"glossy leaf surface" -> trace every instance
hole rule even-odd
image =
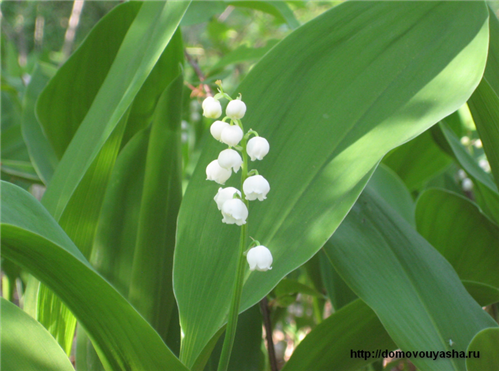
[[[375,311],[392,339],[403,350],[413,350],[430,349],[436,351],[444,351],[453,350],[464,351],[475,334],[484,328],[498,326],[493,320],[477,303],[464,288],[452,266],[422,237],[396,213],[368,186],[342,224],[324,248],[326,253],[337,270],[353,291]],[[440,358],[436,360],[425,358],[410,358],[415,365],[422,369],[441,370],[465,370],[465,360],[457,358]],[[454,343],[452,348],[449,344],[449,338]],[[446,307],[447,311],[442,311],[441,307]]]
[[[241,93],[248,108],[244,122],[246,128],[252,128],[270,141],[271,151],[263,161],[251,165],[270,181],[271,189],[266,202],[250,204],[249,234],[270,248],[274,257],[273,269],[265,273],[255,272],[247,275],[241,306],[241,311],[255,304],[287,274],[311,258],[329,238],[348,212],[369,179],[372,169],[388,151],[414,137],[457,109],[466,101],[478,83],[484,68],[488,29],[486,8],[482,3],[422,2],[347,2],[329,11],[298,29],[282,41],[255,66],[235,93]],[[205,168],[224,147],[212,140],[207,144],[189,185],[180,211],[174,267],[174,285],[184,335],[180,358],[191,368],[211,339],[224,324],[230,299],[231,286],[234,279],[239,231],[236,226],[223,224],[213,199],[219,186],[205,181]],[[226,184],[237,187],[236,176]],[[456,73],[467,77],[457,83]]]
[[[2,326],[1,337],[1,360],[2,370],[7,371],[70,371],[74,370],[73,366],[64,352],[55,340],[43,326],[15,305],[2,298],[1,299],[1,322]]]
[[[3,255],[26,269],[56,293],[64,302],[85,328],[96,348],[102,362],[107,370],[127,369],[132,370],[186,370],[153,329],[123,297],[93,269],[78,249],[42,205],[27,192],[9,183],[2,182],[2,231]]]

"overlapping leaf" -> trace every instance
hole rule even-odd
[[[263,273],[247,274],[240,310],[251,307],[276,285],[282,277],[311,258],[329,238],[353,204],[369,179],[373,168],[389,150],[409,140],[461,106],[471,94],[483,72],[487,46],[487,10],[482,3],[388,2],[349,2],[339,6],[301,27],[280,43],[255,66],[239,88],[248,108],[244,123],[269,140],[272,152],[262,161],[251,165],[269,180],[272,189],[265,202],[250,204],[249,234],[270,248],[274,256],[273,270]],[[229,293],[235,274],[239,229],[234,226],[221,224],[221,217],[212,200],[219,186],[205,182],[204,168],[224,147],[212,140],[205,148],[188,188],[180,211],[177,246],[174,265],[174,285],[184,335],[181,356],[188,366],[201,366],[211,340],[224,324],[230,300]],[[226,185],[238,185],[234,177]],[[467,76],[458,82],[455,74]]]
[[[74,369],[67,356],[47,330],[30,316],[13,304],[2,298],[1,299],[1,321],[2,325],[1,338],[1,360],[2,370],[7,371],[15,371],[19,370],[28,371],[73,371]]]
[[[437,251],[391,208],[379,195],[368,186],[342,224],[325,247],[326,253],[337,270],[354,292],[374,310],[391,338],[402,350],[411,351],[430,349],[434,351],[464,351],[476,333],[485,328],[497,326],[494,320],[487,314],[481,308],[465,289],[453,268]],[[421,369],[442,370],[465,370],[465,359],[453,358],[440,358],[436,360],[421,358],[410,359]],[[454,345],[449,345],[449,338]]]
[[[42,205],[27,192],[10,183],[2,182],[2,255],[22,266],[39,279],[57,294],[76,316],[91,338],[103,363],[107,370],[186,370],[153,329],[123,297],[93,269],[78,249]]]

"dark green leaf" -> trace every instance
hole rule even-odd
[[[74,369],[71,363],[66,355],[55,340],[43,326],[15,305],[2,298],[1,300],[1,321],[2,325],[1,338],[1,362],[3,371],[73,371]]]
[[[22,266],[44,283],[60,297],[85,328],[92,340],[104,365],[107,370],[186,370],[153,329],[123,297],[93,269],[78,249],[44,207],[27,192],[9,183],[2,182],[2,254],[7,258]]]
[[[244,124],[269,140],[271,151],[265,160],[251,165],[270,181],[272,189],[264,203],[251,203],[248,234],[270,248],[274,257],[273,270],[247,274],[240,310],[251,307],[270,291],[283,277],[307,261],[321,248],[341,222],[366,184],[374,167],[388,151],[416,136],[461,106],[469,97],[481,78],[486,57],[488,26],[485,4],[473,2],[346,2],[299,28],[270,51],[250,72],[235,94],[241,93],[248,109]],[[180,358],[190,367],[194,365],[214,336],[224,324],[230,301],[230,292],[235,275],[239,230],[236,226],[223,224],[213,199],[219,185],[206,183],[205,168],[224,147],[212,140],[205,147],[187,190],[180,211],[174,265],[174,285],[184,336]],[[465,75],[467,79],[456,81],[456,73]],[[236,178],[226,184],[237,185]]]
[[[474,352],[473,354],[469,353],[470,358],[466,359],[467,371],[481,371],[490,370],[490,371],[499,369],[499,352],[497,351],[499,344],[499,328],[489,328],[483,330],[476,335],[471,342],[468,348],[468,352]]]
[[[448,262],[380,197],[368,186],[342,224],[324,248],[335,267],[355,293],[375,311],[391,338],[403,351],[429,349],[436,351],[446,351],[451,350],[464,351],[475,334],[483,328],[497,326],[490,316],[484,312],[463,287],[456,273]],[[442,370],[465,370],[465,360],[457,358],[437,359],[411,358],[412,362],[421,369]],[[449,339],[453,344],[452,348]]]

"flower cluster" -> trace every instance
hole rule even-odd
[[[221,151],[218,158],[209,163],[206,169],[207,179],[222,185],[231,177],[233,170],[236,174],[242,168],[242,188],[244,195],[237,189],[233,187],[220,188],[214,198],[218,208],[222,214],[222,222],[228,224],[245,225],[249,214],[248,209],[249,201],[257,200],[261,201],[265,200],[270,188],[269,182],[255,170],[248,171],[248,155],[252,161],[261,160],[269,153],[269,144],[267,140],[251,129],[245,134],[241,120],[246,112],[246,106],[240,97],[234,100],[224,92],[220,82],[219,93],[213,97],[206,98],[202,103],[203,115],[209,118],[218,119],[222,114],[222,109],[219,98],[227,98],[229,102],[225,110],[226,116],[221,120],[215,121],[210,128],[211,135],[220,142],[225,144],[229,147]],[[250,249],[247,253],[247,259],[251,270],[265,271],[271,269],[272,255],[267,248],[260,245]]]

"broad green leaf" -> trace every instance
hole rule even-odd
[[[321,249],[318,254],[320,257],[321,274],[324,285],[326,289],[327,295],[330,300],[334,310],[338,311],[346,305],[357,299],[357,295],[352,291],[337,272],[325,253],[323,249]]]
[[[238,321],[236,335],[233,349],[228,369],[230,371],[259,371],[264,369],[265,357],[262,351],[262,315],[258,304],[242,313]],[[206,365],[204,371],[216,371],[224,339],[224,336],[221,336],[218,341],[209,360]]]
[[[369,182],[369,186],[373,189],[402,217],[411,225],[415,226],[414,214],[415,206],[411,196],[407,188],[400,178],[387,166],[381,163],[376,170]],[[322,277],[330,299],[334,309],[337,310],[356,299],[356,295],[348,286],[337,272],[325,253],[322,249],[320,253]]]
[[[189,1],[170,1],[166,2],[144,2],[129,29],[104,80],[89,109],[64,154],[43,199],[45,205],[54,218],[59,219],[66,207],[68,202],[81,180],[118,123],[129,107],[170,40],[189,4]]]
[[[211,69],[212,71],[229,65],[248,61],[257,60],[264,56],[267,52],[275,46],[279,40],[268,40],[266,46],[258,48],[252,48],[245,45],[242,45],[230,52],[223,56]]]
[[[125,369],[130,370],[186,370],[153,329],[123,297],[93,269],[78,249],[44,207],[27,192],[9,183],[2,182],[2,231],[3,255],[26,269],[56,293],[76,316],[91,338],[102,361],[107,370]]]
[[[462,282],[466,289],[477,302],[482,306],[487,306],[499,302],[499,288],[482,283],[472,281],[462,280]]]
[[[397,348],[372,309],[359,299],[352,302],[333,314],[312,330],[298,346],[289,360],[284,367],[282,371],[331,370],[356,370],[375,361],[375,352],[378,348],[392,350]],[[352,352],[361,351],[369,352],[368,356],[353,356]]]
[[[49,183],[58,163],[57,157],[41,126],[36,117],[35,112],[35,106],[36,100],[49,80],[55,72],[52,66],[41,64],[36,64],[31,76],[31,78],[23,98],[22,129],[22,134],[27,147],[32,164],[38,175],[45,185]]]
[[[107,184],[119,150],[128,115],[125,115],[118,126],[111,135],[90,167],[73,194],[58,223],[88,260],[91,252],[93,239],[98,222],[98,217],[104,195],[102,191]],[[76,324],[76,319],[64,306],[58,298],[54,297],[53,292],[41,284],[38,294],[37,320],[44,324],[59,342],[69,355],[74,337],[74,331]],[[36,283],[30,282],[31,286]]]
[[[86,66],[86,61],[95,51],[90,47],[97,42],[101,51],[105,46],[99,40],[108,40],[100,34],[112,34],[114,25],[124,19],[122,31],[117,33],[119,42],[106,56],[107,62],[103,62],[95,79],[83,74],[81,78],[91,83],[83,103],[67,104],[68,109],[50,109],[51,116],[56,110],[55,117],[47,116],[45,121],[54,121],[52,134],[47,134],[58,156],[64,155],[44,196],[42,202],[82,251],[86,258],[90,256],[98,216],[106,185],[120,147],[129,112],[133,111],[132,104],[169,42],[189,2],[151,2],[142,4],[135,3],[118,8],[107,16],[90,35],[90,39],[71,60],[54,78],[38,101],[37,110],[43,116],[43,109],[51,102],[62,96],[69,100],[78,100],[74,90],[76,85],[70,78],[83,68],[92,74],[92,66]],[[67,350],[73,338],[71,328],[75,323],[48,290],[41,289],[39,295],[39,308],[48,308],[40,314],[40,321],[46,325],[68,323],[53,332]],[[139,116],[148,110],[142,103],[136,111]],[[65,130],[58,130],[62,124]]]
[[[311,287],[304,284],[295,280],[289,279],[284,279],[279,282],[279,284],[274,288],[276,296],[293,295],[299,294],[299,293],[319,298],[325,297],[322,294]]]
[[[445,122],[440,122],[439,127],[443,135],[443,139],[436,138],[439,145],[449,154],[453,156],[474,182],[475,187],[474,191],[477,198],[477,202],[485,213],[499,224],[499,194],[498,189],[491,175],[485,172],[467,151],[461,143],[459,139]]]
[[[165,340],[169,327],[172,311],[176,309],[172,283],[173,254],[175,245],[175,233],[182,194],[181,133],[181,118],[183,79],[180,74],[169,86],[159,100],[151,129],[145,169],[144,182],[133,263],[129,291],[129,299],[131,303]],[[181,331],[177,328],[172,331]]]
[[[369,186],[373,188],[391,207],[411,225],[415,226],[414,214],[415,210],[414,202],[408,189],[404,183],[395,172],[381,162],[369,182]]]
[[[127,297],[135,248],[142,191],[144,180],[145,167],[150,130],[145,130],[136,134],[121,151],[115,164],[104,199],[94,242],[94,246],[90,261],[97,271],[105,277],[123,296]]]
[[[489,49],[487,62],[487,66],[485,70],[484,77],[494,90],[495,90],[496,94],[499,94],[499,68],[498,70],[499,62],[499,21],[493,10],[489,6]]]
[[[3,130],[2,128],[1,147],[1,156],[2,160],[6,159],[22,161],[29,161],[29,157],[26,146],[23,139],[21,129],[20,120],[15,124],[8,127],[3,125],[3,117],[2,122]],[[5,104],[5,100],[1,103]]]
[[[191,5],[188,9],[186,13],[181,22],[181,26],[188,26],[205,22],[207,21],[215,15],[222,13],[226,9],[227,5],[224,1],[213,1],[193,1]]]
[[[461,196],[444,190],[431,189],[424,192],[418,199],[416,211],[417,230],[424,238],[442,254],[453,267],[461,279],[483,283],[499,289],[499,243],[499,227],[484,215],[473,202]]]
[[[468,102],[469,107],[485,150],[496,185],[499,185],[499,97],[484,78],[473,94]]]
[[[365,365],[372,363],[375,359],[376,354],[370,353],[369,357],[365,356],[352,357],[351,351],[367,350],[365,351],[390,350],[397,348],[372,309],[361,300],[357,299],[333,314],[313,329],[297,347],[283,369],[285,371],[332,370],[356,370]],[[469,285],[465,284],[470,294],[482,305],[491,304],[484,284]]]
[[[486,56],[488,27],[486,7],[480,2],[346,2],[325,13],[296,30],[269,52],[250,72],[235,94],[241,93],[248,108],[244,124],[269,140],[272,152],[262,161],[251,165],[270,181],[272,189],[264,203],[251,203],[249,221],[249,234],[270,248],[274,257],[273,269],[265,273],[247,273],[240,311],[253,306],[286,275],[307,261],[321,248],[341,222],[366,184],[374,167],[387,152],[416,136],[461,106],[471,94],[481,78]],[[205,168],[224,147],[212,140],[207,143],[186,192],[180,211],[174,265],[174,286],[184,335],[180,357],[189,368],[195,365],[212,338],[224,324],[229,305],[231,288],[235,275],[239,229],[233,225],[224,225],[213,199],[219,186],[205,181]],[[237,187],[236,176],[226,184]],[[467,76],[458,82],[455,74]]]
[[[418,190],[430,179],[443,171],[451,164],[452,160],[446,153],[442,151],[434,141],[430,132],[428,130],[414,139],[391,152],[383,159],[383,163],[387,165],[399,175],[411,191]]]
[[[23,161],[2,159],[2,164],[1,171],[11,176],[20,178],[31,182],[42,183],[31,163],[27,161]]]
[[[135,245],[140,199],[144,177],[144,171],[148,140],[147,135],[150,131],[142,131],[135,136],[121,152],[114,166],[102,204],[102,210],[99,216],[90,261],[95,268],[100,273],[126,298],[128,294]],[[97,370],[102,368],[95,352],[86,333],[80,328],[77,332],[77,347],[76,360],[78,369],[87,370]]]
[[[3,371],[73,371],[74,369],[71,363],[66,355],[55,340],[43,326],[15,305],[2,298],[1,301],[1,365]]]
[[[499,344],[499,328],[489,328],[481,331],[475,336],[469,345],[468,352],[474,352],[472,353],[468,353],[469,357],[466,360],[467,371],[474,371],[495,370],[499,369],[499,352],[497,351]]]
[[[368,186],[346,218],[325,247],[326,253],[337,270],[353,291],[375,311],[386,330],[397,346],[406,351],[429,349],[436,351],[464,351],[475,334],[483,328],[497,326],[495,322],[466,291],[452,267],[438,252],[390,207],[379,195]],[[438,359],[410,358],[418,368],[435,370],[465,370],[465,360],[457,358]],[[449,339],[453,341],[453,347],[449,343]]]
[[[81,45],[58,71],[55,77],[51,79],[39,98],[36,109],[38,118],[59,160],[63,155],[93,103],[113,64],[127,32],[141,8],[141,2],[132,1],[116,7],[98,22]]]
[[[236,0],[238,1],[227,2],[228,5],[232,5],[237,7],[241,7],[253,9],[267,13],[272,15],[278,20],[289,25],[290,28],[295,29],[300,25],[289,6],[283,1],[254,1]]]

